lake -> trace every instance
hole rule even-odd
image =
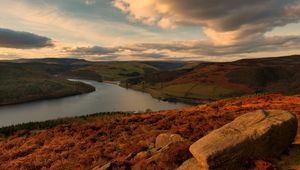
[[[93,86],[97,89],[95,92],[79,95],[49,100],[44,100],[21,104],[0,107],[0,127],[29,122],[36,121],[42,121],[59,118],[77,116],[102,112],[129,111],[144,111],[147,109],[151,109],[152,111],[167,110],[181,108],[188,106],[188,105],[181,103],[172,103],[158,100],[152,97],[149,94],[129,89],[123,88],[115,84],[103,83],[93,81],[81,80],[77,80]]]

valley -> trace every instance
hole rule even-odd
[[[92,87],[88,87],[81,84],[72,89],[70,88],[72,83],[65,80],[69,78],[92,80],[100,82],[104,81],[113,82],[120,82],[120,86],[148,93],[153,97],[162,100],[173,102],[182,102],[192,104],[206,103],[230,97],[235,97],[252,94],[277,93],[291,95],[300,93],[300,69],[300,56],[287,56],[283,57],[241,60],[230,62],[153,62],[139,62],[135,61],[127,62],[93,62],[76,59],[50,59],[20,60],[9,63],[2,63],[1,73],[7,72],[11,74],[1,75],[3,80],[1,88],[8,88],[4,85],[14,85],[24,83],[29,80],[35,81],[40,84],[45,83],[43,92],[51,90],[51,88],[62,88],[61,92],[56,90],[57,94],[47,95],[34,97],[34,92],[40,94],[41,90],[35,87],[28,82],[28,87],[17,89],[28,89],[32,94],[27,95],[29,99],[14,99],[12,100],[29,101],[36,99],[59,97],[93,91]],[[19,103],[11,101],[4,101],[1,103]],[[52,80],[42,82],[43,77]],[[19,97],[18,93],[27,93],[21,91],[15,93]],[[13,80],[9,78],[17,76]],[[41,81],[36,81],[38,77]]]

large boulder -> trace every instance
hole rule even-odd
[[[268,159],[280,155],[294,140],[297,130],[297,117],[288,111],[270,110],[266,111],[260,110],[245,114],[235,119],[235,120],[219,129],[213,131],[190,146],[190,151],[196,159],[201,170],[222,169],[240,169],[241,163],[248,159]]]
[[[157,149],[162,148],[170,144],[175,142],[179,142],[184,140],[180,135],[176,134],[172,134],[164,133],[165,134],[161,134],[156,137],[155,146]]]
[[[199,165],[196,159],[195,158],[191,158],[187,160],[181,165],[181,166],[176,169],[177,170],[201,170]]]

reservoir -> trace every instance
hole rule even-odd
[[[78,116],[102,112],[130,111],[137,112],[142,112],[148,109],[155,111],[175,109],[186,107],[189,105],[181,103],[172,103],[158,100],[152,97],[149,94],[129,89],[123,88],[115,84],[103,83],[85,80],[77,80],[96,87],[96,91],[90,93],[56,99],[48,100],[44,100],[15,105],[3,106],[0,107],[0,127],[23,123],[48,120],[57,118]]]

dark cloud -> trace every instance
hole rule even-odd
[[[214,43],[207,41],[185,41],[170,43],[163,43],[165,44],[157,43],[144,43],[132,45],[127,48],[132,51],[136,51],[142,53],[142,51],[152,50],[159,51],[166,51],[175,53],[180,54],[180,53],[185,54],[189,54],[193,56],[223,56],[245,54],[249,53],[266,52],[285,51],[289,50],[298,49],[300,48],[300,36],[278,36],[276,37],[270,37],[266,38],[262,41],[236,45],[215,45]],[[123,49],[127,49],[124,46]]]
[[[114,5],[121,10],[129,15],[131,19],[138,20],[148,24],[156,24],[163,28],[173,28],[174,26],[189,25],[201,26],[203,28],[204,32],[214,43],[223,45],[236,44],[255,41],[262,41],[264,38],[264,34],[276,27],[286,25],[290,23],[299,22],[300,18],[300,4],[299,0],[222,0],[158,0],[140,1],[114,0]]]
[[[119,51],[119,49],[117,48],[109,48],[97,46],[94,46],[90,47],[77,47],[76,49],[72,49],[68,50],[67,51],[76,55],[94,55],[99,56],[108,54],[112,54]]]
[[[140,59],[167,59],[169,56],[167,54],[161,53],[141,53],[132,55],[134,57]]]
[[[292,51],[296,49],[300,49],[300,36],[274,36],[272,37],[266,37],[260,41],[256,41],[231,45],[218,45],[210,41],[205,40],[201,41],[194,40],[190,41],[181,41],[166,43],[145,43],[133,44],[124,46],[112,47],[109,48],[97,46],[89,47],[78,47],[74,49],[70,48],[64,49],[71,55],[88,58],[92,60],[107,60],[128,59],[147,60],[151,59],[156,60],[176,60],[176,58],[179,60],[187,59],[188,60],[209,60],[213,61],[218,60],[218,57],[224,57],[229,59],[235,60],[239,58],[247,57],[248,54],[264,52],[288,52]]]
[[[0,47],[12,48],[25,49],[37,48],[50,47],[54,46],[52,42],[49,38],[26,32],[13,31],[13,30],[6,29],[0,28]]]

